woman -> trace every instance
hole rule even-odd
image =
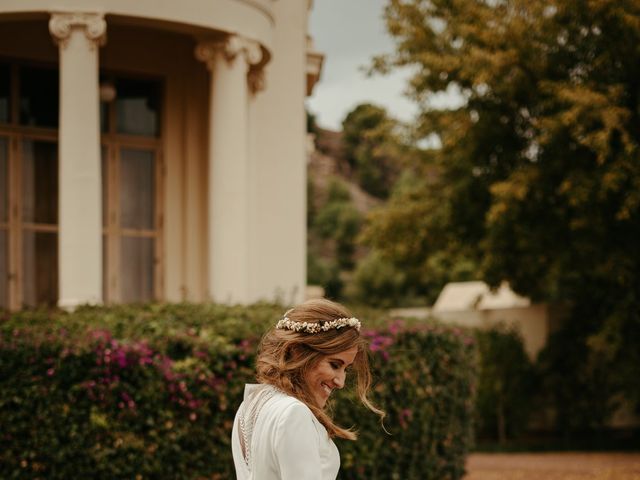
[[[356,440],[356,434],[352,431],[336,425],[324,408],[333,391],[344,387],[346,375],[351,370],[355,373],[357,394],[365,406],[383,418],[384,413],[373,405],[366,396],[371,382],[367,356],[367,343],[360,335],[360,321],[354,318],[342,305],[323,299],[308,301],[290,310],[262,340],[257,359],[257,378],[259,385],[246,385],[244,399],[237,412],[232,433],[232,450],[238,480],[335,480],[340,464],[339,453],[331,438],[337,437],[350,440]]]

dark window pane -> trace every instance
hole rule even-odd
[[[51,69],[27,67],[20,68],[20,124],[25,125],[44,127],[58,127],[58,114],[59,82],[57,69]]]
[[[8,309],[8,289],[9,281],[8,248],[8,232],[4,229],[0,229],[0,308],[4,309]]]
[[[23,234],[23,302],[26,306],[33,307],[44,305],[56,305],[58,296],[58,264],[57,233],[43,232],[36,232],[25,230]]]
[[[153,297],[154,277],[153,273],[154,269],[154,238],[148,238],[132,237],[122,236],[121,241],[120,277],[121,279],[121,301],[125,303],[153,301]]]
[[[125,228],[146,229],[154,229],[154,151],[122,149],[120,167],[120,207],[121,227]]]
[[[0,222],[8,222],[8,192],[9,188],[8,177],[8,141],[5,137],[0,137]]]
[[[116,83],[116,131],[120,133],[149,136],[159,136],[159,109],[161,97],[161,90],[159,82],[142,80],[118,79]]]
[[[107,133],[108,131],[108,117],[109,109],[108,104],[104,102],[100,102],[100,129],[101,133]]]
[[[11,70],[9,66],[10,65],[0,64],[0,123],[10,123],[10,100]]]
[[[112,81],[104,74],[100,74],[99,79],[100,109],[100,129],[101,133],[107,133],[109,130],[109,109],[110,103],[115,99],[115,87]]]
[[[26,222],[48,224],[57,224],[58,212],[58,174],[57,145],[51,142],[27,140],[23,142],[23,220]]]

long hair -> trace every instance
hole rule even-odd
[[[347,327],[312,333],[308,333],[274,328],[267,332],[262,339],[257,356],[257,378],[258,382],[272,385],[305,403],[331,436],[355,441],[357,434],[353,430],[341,427],[335,424],[329,414],[322,408],[316,404],[313,396],[305,380],[307,372],[320,362],[324,356],[340,353],[356,346],[357,352],[352,367],[356,377],[356,392],[362,404],[382,418],[386,416],[384,412],[371,403],[367,396],[371,385],[371,376],[368,360],[368,344],[356,328]],[[342,318],[349,318],[353,315],[340,304],[324,299],[314,299],[299,305],[288,311],[285,316],[294,322],[323,323]]]

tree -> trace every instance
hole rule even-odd
[[[614,400],[620,392],[637,404],[640,399],[640,386],[633,371],[640,362],[640,162],[640,1],[628,0],[391,0],[385,12],[387,27],[398,43],[396,53],[375,59],[374,68],[383,72],[399,66],[412,66],[416,72],[410,82],[411,95],[419,104],[421,112],[417,128],[422,136],[438,134],[443,147],[413,169],[423,180],[393,195],[387,207],[375,214],[364,235],[370,244],[397,262],[426,266],[433,257],[463,258],[478,266],[477,274],[494,286],[506,279],[516,291],[537,300],[566,303],[572,312],[560,337],[575,343],[570,350],[575,357],[567,362],[560,341],[553,341],[544,361],[551,379],[553,374],[570,386],[556,396],[556,406],[566,403],[565,414],[585,416],[597,405],[600,410],[592,419],[592,426],[601,425],[616,405]],[[459,108],[436,110],[429,106],[431,94],[456,89],[464,100]],[[577,402],[572,397],[580,390],[594,401]],[[437,173],[427,178],[426,168]],[[569,431],[577,425],[564,424]]]
[[[329,185],[326,203],[319,209],[313,220],[312,229],[321,238],[332,241],[334,255],[338,265],[344,269],[352,269],[354,264],[355,240],[361,226],[362,220],[361,215],[352,202],[350,193],[346,187],[339,179],[333,179]]]
[[[355,173],[356,180],[363,189],[370,194],[380,198],[386,198],[401,169],[403,158],[408,154],[400,139],[398,122],[389,117],[385,109],[371,104],[360,104],[346,116],[342,124],[343,128],[343,141],[346,159]]]
[[[477,435],[498,439],[501,444],[505,444],[508,437],[514,437],[526,428],[532,406],[531,398],[536,388],[536,380],[533,366],[525,351],[520,333],[504,325],[498,325],[488,329],[480,329],[475,332],[478,346],[479,370],[476,403],[475,427]]]

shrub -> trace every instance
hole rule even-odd
[[[368,304],[380,307],[397,307],[410,302],[418,296],[412,290],[412,283],[406,271],[398,268],[391,262],[386,259],[376,250],[370,252],[357,264],[352,281],[346,289],[346,294],[350,301]]]
[[[333,201],[325,204],[318,212],[314,221],[314,227],[322,239],[331,239],[335,241],[335,256],[340,267],[347,269],[353,267],[353,256],[355,252],[355,239],[360,229],[362,221],[362,216],[351,201]]]
[[[477,329],[476,334],[480,361],[479,366],[478,391],[476,411],[476,428],[478,435],[485,438],[498,439],[503,445],[509,437],[513,438],[526,429],[532,404],[532,398],[535,392],[536,379],[533,365],[525,352],[522,339],[518,332],[503,326],[498,326],[487,330]]]
[[[234,478],[230,447],[230,435],[235,409],[241,400],[244,384],[252,381],[256,345],[261,335],[282,314],[282,306],[261,304],[248,307],[180,304],[83,308],[71,314],[60,312],[21,312],[0,321],[0,478],[137,478],[195,478],[223,479]],[[361,441],[341,444],[343,460],[342,478],[460,479],[470,438],[472,377],[470,341],[458,332],[437,327],[406,327],[395,324],[363,332],[371,339],[373,368],[379,380],[374,389],[374,399],[390,413],[386,424],[393,436],[384,435],[375,417],[354,404],[352,393],[340,393],[335,413],[341,422],[360,426]],[[387,324],[379,313],[373,324]]]
[[[340,299],[343,287],[343,282],[340,276],[340,269],[336,262],[329,259],[324,259],[319,255],[310,249],[308,249],[307,258],[307,283],[310,285],[319,285],[323,287],[325,296],[332,299]]]
[[[360,431],[359,441],[353,442],[339,441],[342,460],[341,479],[393,479],[448,480],[459,479],[463,477],[465,459],[472,442],[472,417],[474,397],[474,339],[459,329],[448,329],[435,325],[420,324],[405,326],[396,320],[387,328],[365,331],[370,340],[370,349],[373,355],[373,368],[378,380],[373,387],[373,400],[386,410],[387,416],[384,423],[390,435],[383,434],[376,417],[366,413],[356,400],[353,390],[347,390],[350,401],[336,402],[336,419],[344,425],[354,424]]]

